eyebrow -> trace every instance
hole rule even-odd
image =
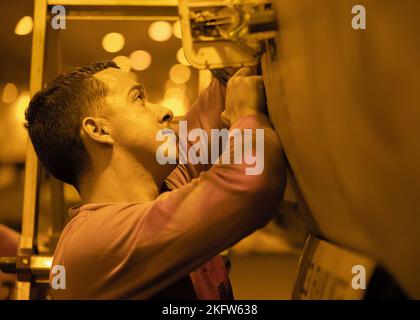
[[[145,94],[145,87],[141,84],[136,84],[132,86],[129,90],[127,94],[127,98],[129,98],[133,91],[139,91],[143,94]]]

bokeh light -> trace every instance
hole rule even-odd
[[[187,82],[190,78],[191,76],[191,72],[190,68],[181,64],[177,64],[173,66],[172,66],[169,73],[170,80],[177,84],[183,84]]]
[[[25,112],[27,107],[28,107],[30,100],[30,93],[27,91],[23,91],[20,95],[16,102],[16,108],[15,106],[16,114],[16,118],[19,123],[25,123]]]
[[[32,32],[33,28],[33,21],[32,17],[28,16],[25,16],[21,18],[16,25],[15,30],[15,34],[20,35],[26,35]]]
[[[8,104],[13,102],[17,99],[18,95],[18,90],[17,86],[13,83],[7,83],[4,88],[3,90],[2,99],[3,102]]]
[[[113,53],[120,51],[123,48],[125,44],[125,39],[123,35],[119,33],[114,32],[110,33],[109,33],[104,36],[102,41],[102,45],[105,51]]]
[[[149,35],[153,40],[161,42],[166,41],[170,39],[172,35],[172,27],[170,23],[165,21],[157,21],[152,23],[149,27],[148,32]]]
[[[182,34],[180,20],[178,20],[173,24],[172,28],[173,34],[176,38],[180,39],[182,38]]]
[[[130,54],[131,65],[134,70],[140,71],[145,70],[150,66],[152,61],[152,57],[150,53],[146,51],[142,50],[136,50]]]
[[[185,55],[184,50],[182,47],[177,51],[177,55],[176,56],[179,63],[186,66],[190,66],[190,64],[186,58]]]

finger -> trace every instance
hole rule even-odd
[[[231,80],[232,79],[236,77],[243,76],[250,76],[254,74],[253,70],[251,69],[253,68],[245,67],[240,69],[232,76]]]
[[[221,115],[221,119],[223,123],[227,126],[230,126],[230,122],[228,118],[226,116],[226,111],[223,111]]]

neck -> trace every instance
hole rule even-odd
[[[83,203],[125,202],[139,202],[144,203],[152,201],[158,196],[159,192],[158,185],[151,173],[138,162],[131,158],[113,155],[109,161],[92,169],[89,173],[89,177],[85,176],[81,180],[79,191]]]

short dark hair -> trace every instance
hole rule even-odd
[[[107,88],[104,83],[94,78],[94,74],[108,68],[119,68],[113,61],[94,62],[87,66],[76,68],[59,76],[43,89],[34,95],[31,100],[25,114],[27,122],[25,126],[28,130],[29,135],[37,155],[41,162],[50,173],[58,179],[77,187],[80,175],[88,168],[90,161],[87,151],[80,135],[80,129],[83,118],[89,115],[93,110],[101,105],[107,94]]]

